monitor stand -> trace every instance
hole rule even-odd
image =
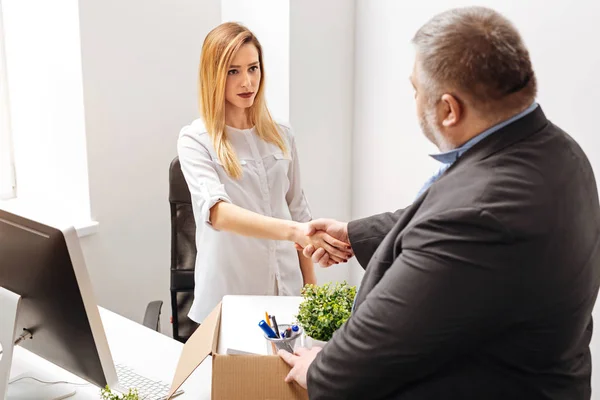
[[[55,385],[43,384],[33,379],[31,374],[23,374],[9,381],[14,350],[15,347],[24,340],[32,338],[31,332],[23,330],[15,341],[16,335],[18,310],[21,296],[6,289],[0,287],[0,398],[9,400],[14,399],[57,400],[68,398],[76,393],[71,385],[60,384]],[[34,378],[45,381],[42,377],[35,376]]]

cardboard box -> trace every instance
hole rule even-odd
[[[221,315],[221,303],[220,303],[203,322],[185,344],[180,358],[172,384],[169,396],[177,390],[193,372],[208,356],[212,356],[212,400],[222,400],[247,399],[254,400],[287,400],[308,399],[307,391],[295,383],[287,384],[284,380],[291,368],[278,356],[258,355],[237,355],[217,354],[219,338]]]

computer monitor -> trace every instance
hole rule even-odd
[[[21,341],[20,346],[65,369],[87,381],[102,387],[108,385],[114,388],[118,386],[117,374],[111,354],[76,232],[73,228],[59,229],[42,224],[0,209],[0,286],[21,296],[16,322],[17,335],[25,329],[32,333],[32,338]],[[5,348],[9,344],[1,343]]]

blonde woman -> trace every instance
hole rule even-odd
[[[192,196],[193,209],[197,228],[196,237],[197,250],[194,301],[188,316],[199,324],[226,294],[279,295],[298,295],[303,285],[316,282],[312,261],[296,250],[294,243],[301,247],[312,246],[325,249],[336,262],[345,262],[351,255],[350,246],[326,234],[308,237],[306,223],[313,219],[301,186],[299,164],[293,133],[289,126],[274,123],[267,108],[264,96],[264,67],[261,47],[255,36],[246,27],[233,23],[224,23],[208,34],[203,44],[200,67],[200,99],[202,120],[197,120],[182,129],[178,142],[178,152],[182,169]]]

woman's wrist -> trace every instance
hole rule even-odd
[[[308,273],[304,275],[303,276],[303,282],[304,286],[308,284],[318,285],[317,284],[317,280],[316,275],[313,271],[312,273]]]
[[[287,235],[287,240],[293,242],[298,243],[300,244],[304,235],[304,229],[301,223],[299,223],[295,221],[288,221],[288,227],[287,231],[288,231]]]

